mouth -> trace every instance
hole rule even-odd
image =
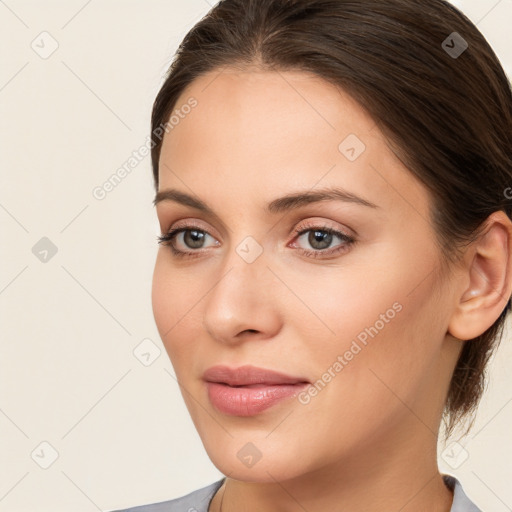
[[[221,413],[233,416],[254,416],[287,399],[295,396],[311,383],[302,377],[296,377],[269,370],[247,365],[236,368],[230,368],[226,366],[215,366],[210,368],[204,373],[203,378],[205,380],[209,399],[212,405]]]

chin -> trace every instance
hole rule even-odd
[[[289,446],[287,450],[283,451],[283,445],[279,448],[264,440],[251,442],[246,439],[241,440],[231,439],[223,443],[204,444],[210,459],[219,471],[230,478],[242,481],[260,483],[272,483],[289,480],[308,472],[304,458],[302,461],[297,455],[300,451],[300,447]]]

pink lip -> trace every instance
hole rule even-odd
[[[233,369],[226,366],[215,366],[210,368],[203,374],[203,378],[206,382],[209,398],[214,407],[223,413],[236,416],[251,416],[262,412],[282,400],[296,395],[310,383],[304,378],[290,376],[269,370],[247,365]]]

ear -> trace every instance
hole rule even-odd
[[[479,238],[469,247],[463,274],[464,282],[461,292],[457,297],[458,302],[449,323],[448,332],[460,340],[468,340],[478,337],[491,327],[505,308],[512,292],[512,223],[504,211],[497,211],[490,215],[485,222],[486,226]]]

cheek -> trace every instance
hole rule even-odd
[[[153,274],[152,287],[152,308],[156,325],[163,343],[172,361],[178,355],[181,346],[190,346],[190,343],[179,343],[179,340],[184,339],[185,333],[189,331],[191,320],[195,312],[194,307],[200,300],[202,291],[198,289],[198,283],[196,279],[192,287],[184,272],[175,269],[169,264],[167,255],[165,253],[166,248],[161,248],[157,257]]]
[[[162,249],[159,249],[153,273],[152,286],[152,306],[154,318],[162,340],[165,343],[163,335],[172,325],[168,318],[173,314],[174,306],[171,293],[168,287],[171,282],[165,265],[162,261],[163,259],[161,253]]]
[[[368,331],[383,333],[389,330],[389,325],[402,321],[404,307],[411,302],[407,296],[411,288],[408,274],[393,275],[392,270],[380,267],[374,263],[373,266],[360,265],[334,268],[322,267],[311,268],[301,273],[292,268],[281,270],[280,276],[293,290],[289,303],[283,308],[284,322],[296,328],[303,342],[320,355],[330,346],[338,350],[342,350],[350,345],[351,340],[359,336],[362,342],[369,337]],[[307,332],[316,333],[308,344]],[[301,304],[297,302],[296,296],[300,299]]]
[[[436,303],[432,297],[433,278],[426,278],[433,265],[433,258],[426,258],[423,251],[421,260],[409,251],[396,251],[389,257],[344,269],[320,268],[310,270],[307,278],[296,279],[289,270],[285,278],[295,284],[294,291],[309,308],[316,317],[304,310],[289,311],[288,321],[295,329],[294,335],[303,341],[298,350],[313,367],[318,379],[329,370],[343,376],[331,388],[338,388],[342,393],[348,389],[374,401],[376,405],[382,393],[390,394],[378,377],[396,389],[403,389],[405,393],[412,392],[427,372],[438,351],[442,337],[431,331],[436,318]],[[311,327],[312,323],[319,327],[314,332]]]

